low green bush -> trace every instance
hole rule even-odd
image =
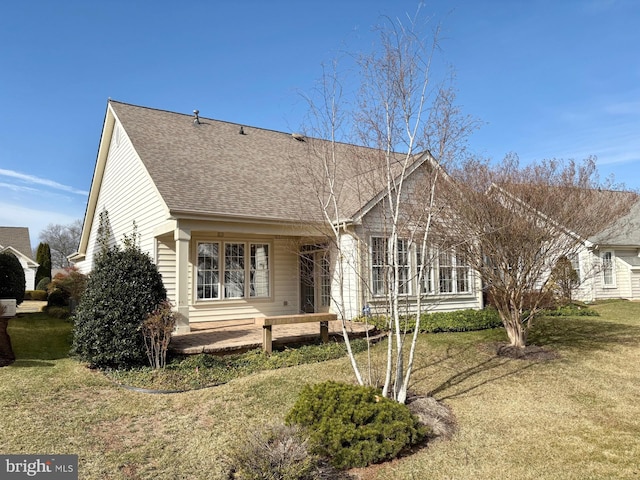
[[[25,300],[44,301],[48,300],[47,299],[47,294],[46,290],[41,290],[35,289],[37,290],[29,290],[25,291]]]
[[[502,323],[497,312],[494,308],[487,308],[480,310],[469,309],[449,312],[444,312],[422,313],[420,321],[420,333],[453,332],[472,331],[496,328],[502,326]],[[408,316],[401,318],[401,328],[409,332],[415,331],[416,321],[415,316]],[[387,330],[387,317],[381,316],[368,318],[368,322],[374,325],[381,330]]]
[[[571,304],[563,306],[553,309],[543,310],[540,315],[543,316],[599,316],[599,313],[585,305]]]
[[[304,387],[293,407],[286,417],[286,423],[300,425],[305,428],[309,436],[310,452],[328,457],[332,465],[338,468],[362,467],[397,457],[404,449],[416,444],[426,437],[428,429],[420,424],[406,406],[382,396],[379,390],[372,387],[356,386],[330,381]]]
[[[44,277],[37,283],[36,288],[37,291],[46,291],[48,286],[52,279],[48,277]]]

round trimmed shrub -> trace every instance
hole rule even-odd
[[[304,387],[292,409],[288,414],[286,420],[288,424],[298,424],[306,428],[310,441],[312,452],[328,457],[333,465],[338,468],[362,467],[394,458],[407,447],[417,444],[428,435],[428,430],[412,415],[407,406],[382,396],[380,391],[372,387],[356,386],[330,381],[323,383]]]
[[[17,257],[9,252],[0,253],[0,299],[16,299],[16,305],[20,305],[24,299],[26,287],[25,282],[25,275],[24,270]]]
[[[43,277],[37,284],[35,290],[42,291],[46,291],[48,286],[51,281],[51,278],[47,277]]]
[[[86,289],[73,317],[75,326],[72,353],[92,366],[100,368],[128,368],[144,364],[146,360],[146,352],[141,329],[142,323],[149,313],[155,310],[166,298],[166,291],[157,268],[148,255],[140,251],[137,246],[128,244],[122,251],[117,246],[107,250],[98,256],[93,270],[89,277]]]

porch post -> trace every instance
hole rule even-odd
[[[190,230],[178,227],[174,231],[174,238],[176,246],[176,261],[175,265],[176,271],[176,281],[175,300],[176,304],[175,309],[178,313],[175,328],[175,333],[185,333],[190,331],[189,320],[188,285],[189,249],[191,234]]]

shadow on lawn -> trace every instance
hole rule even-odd
[[[538,320],[536,324],[530,332],[529,343],[555,349],[567,349],[588,351],[605,349],[613,345],[627,344],[632,345],[640,345],[640,326],[605,321],[590,317],[547,317]]]
[[[17,368],[50,368],[55,366],[55,364],[50,362],[35,360],[27,360],[17,359],[10,367]]]
[[[538,320],[529,335],[529,346],[538,345],[545,351],[558,353],[564,350],[575,350],[585,353],[598,350],[604,350],[617,345],[640,345],[640,326],[618,323],[583,317],[546,317]],[[447,363],[463,365],[471,363],[467,368],[454,374],[427,394],[436,397],[440,400],[456,397],[470,392],[482,386],[519,373],[536,365],[540,361],[535,359],[514,359],[494,354],[482,361],[469,361],[474,355],[470,349],[483,349],[480,345],[470,345],[465,348],[448,347],[444,356],[422,368],[432,367]],[[551,354],[546,360],[553,358]]]

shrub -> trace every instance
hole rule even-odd
[[[424,313],[421,316],[420,327],[420,333],[456,332],[481,330],[500,327],[502,323],[497,312],[493,307],[480,310],[469,309],[450,312],[442,312]],[[414,331],[416,323],[415,316],[409,316],[401,319],[401,328],[410,332]],[[372,317],[367,321],[382,330],[387,330],[387,321],[386,317]]]
[[[166,367],[166,356],[172,333],[176,319],[170,302],[165,300],[151,313],[147,317],[143,322],[142,327],[142,332],[148,359],[151,367],[157,369]]]
[[[310,480],[317,478],[314,474],[317,469],[318,459],[308,452],[307,440],[299,427],[279,425],[273,425],[254,430],[248,430],[244,432],[236,443],[228,452],[226,461],[231,474],[229,478],[241,480],[270,480],[274,479],[291,480]]]
[[[73,318],[75,325],[72,353],[95,367],[127,368],[144,364],[146,357],[144,342],[141,332],[142,321],[166,299],[166,293],[161,276],[151,258],[132,243],[127,241],[123,250],[116,247],[104,250],[96,259],[94,269],[89,277],[86,290],[81,299]]]
[[[46,291],[48,286],[51,281],[52,280],[48,277],[44,277],[37,283],[36,288],[37,291]]]
[[[69,305],[69,297],[68,293],[60,289],[54,289],[50,290],[47,298],[47,307],[64,307]]]
[[[44,290],[28,290],[26,291],[25,292],[25,300],[46,301],[47,299],[47,292]]]
[[[23,302],[25,294],[25,274],[22,266],[16,256],[8,252],[0,253],[0,299],[15,299],[18,306]]]
[[[298,399],[286,418],[287,424],[298,424],[306,428],[309,435],[312,452],[329,457],[332,464],[338,468],[362,467],[375,463],[394,458],[404,449],[419,442],[427,435],[427,431],[410,412],[407,406],[381,396],[380,391],[372,387],[355,386],[330,381],[324,383],[304,387]]]
[[[36,289],[40,289],[44,290],[51,277],[52,272],[52,268],[50,247],[48,243],[41,242],[38,246],[36,256],[36,261],[39,265],[37,269],[35,277]],[[46,279],[47,283],[40,285]]]
[[[47,287],[50,294],[57,291],[61,292],[64,297],[64,306],[68,305],[75,308],[86,288],[87,276],[83,274],[75,267],[67,267],[61,272],[57,273]]]

